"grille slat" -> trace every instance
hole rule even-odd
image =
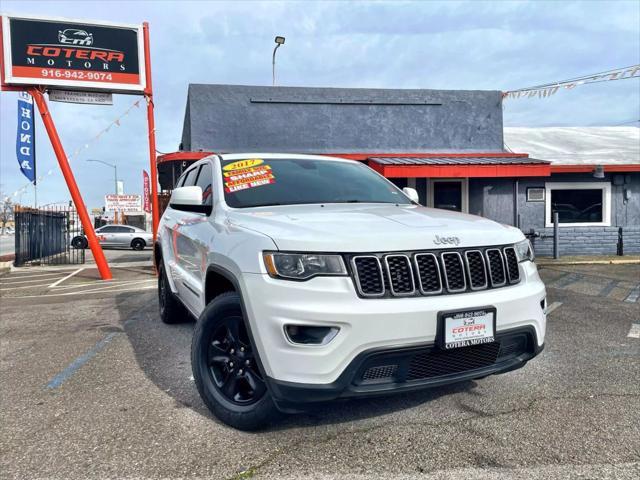
[[[415,289],[413,274],[409,258],[405,255],[387,255],[384,259],[389,279],[389,283],[392,293],[399,296],[404,295],[410,295],[414,293]]]
[[[486,288],[488,285],[487,273],[484,258],[482,254],[479,250],[471,250],[465,252],[465,256],[467,265],[467,270],[469,277],[470,285],[473,290],[478,290]]]
[[[416,254],[414,258],[418,274],[418,278],[421,292],[426,295],[438,294],[443,290],[439,264],[436,255],[429,253],[424,254]]]
[[[518,260],[514,247],[508,247],[504,249],[504,253],[508,276],[510,283],[516,283],[520,280]]]
[[[360,296],[369,298],[432,295],[473,291],[502,287],[520,282],[521,278],[515,250],[512,246],[479,248],[465,250],[459,249],[448,251],[426,252],[378,253],[352,256],[350,261],[355,284]]]
[[[487,249],[486,254],[488,263],[491,282],[493,286],[501,286],[505,285],[506,281],[506,274],[502,254],[499,249]]]
[[[466,290],[466,281],[463,263],[461,255],[457,252],[446,252],[441,254],[446,287],[449,292],[460,292]]]
[[[375,256],[359,256],[352,259],[353,264],[356,275],[356,283],[361,294],[367,296],[381,296],[385,294],[385,289],[382,270],[379,259]]]

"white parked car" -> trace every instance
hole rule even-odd
[[[220,420],[240,429],[255,429],[268,423],[277,410],[295,413],[318,401],[409,391],[502,373],[522,367],[544,348],[546,292],[535,265],[531,246],[520,230],[472,215],[421,207],[414,189],[399,189],[367,166],[355,161],[327,157],[284,154],[236,154],[207,157],[191,166],[179,180],[161,221],[155,255],[159,276],[160,315],[165,324],[187,319],[185,309],[197,318],[191,351],[194,380],[205,403]]]
[[[100,244],[106,247],[119,247],[130,248],[134,250],[143,250],[144,248],[153,244],[153,234],[140,228],[127,225],[122,225],[108,224],[94,230]],[[75,248],[87,248],[88,242],[87,237],[83,234],[75,236],[71,239],[71,245]]]

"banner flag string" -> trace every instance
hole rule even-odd
[[[113,120],[104,128],[91,138],[81,147],[76,148],[68,158],[70,163],[85,150],[89,149],[92,144],[96,142],[105,134],[109,132],[111,128],[120,126],[120,121],[129,114],[133,108],[139,108],[139,104],[142,99],[138,99],[131,105],[119,116]],[[31,186],[33,184],[30,182],[14,192],[10,195],[14,197],[25,193]],[[54,171],[53,169],[49,169],[46,173],[37,177],[36,182],[39,184],[45,177],[53,175]],[[5,197],[10,199],[10,196]]]
[[[503,99],[533,98],[537,98],[541,99],[550,97],[557,93],[559,89],[565,89],[569,90],[581,85],[611,81],[640,78],[640,65],[633,65],[633,66],[616,69],[566,80],[562,81],[507,91],[503,92]]]

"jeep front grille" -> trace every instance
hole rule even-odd
[[[458,293],[496,288],[520,282],[519,266],[514,247],[488,247],[490,248],[458,249],[448,251],[385,253],[357,255],[350,258],[353,278],[359,295],[366,298],[432,295]]]

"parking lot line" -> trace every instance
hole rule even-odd
[[[632,324],[629,332],[627,336],[627,337],[634,338],[640,338],[640,323],[634,323],[636,324]]]
[[[640,297],[640,285],[637,285],[629,294],[625,299],[626,300],[623,301],[632,303],[637,302]]]
[[[10,286],[11,284],[4,285],[0,284],[0,292],[5,291],[7,291],[19,289],[32,288],[46,287],[50,284],[46,283],[48,284],[26,285],[21,285],[16,287]]]
[[[39,278],[34,277],[33,279],[27,280],[22,280],[22,279],[15,281],[4,281],[0,282],[0,285],[10,285],[21,284],[39,282],[50,280],[52,279],[50,278]]]
[[[129,291],[135,291],[153,289],[158,288],[155,284],[156,280],[147,280],[143,281],[128,282],[116,285],[110,284],[109,285],[96,288],[91,288],[78,291],[74,291],[58,293],[50,293],[39,295],[33,295],[15,296],[11,299],[34,298],[41,298],[63,296],[69,296],[90,293],[94,294],[103,292],[112,293],[119,293]],[[150,286],[148,282],[154,282]],[[58,287],[60,289],[66,287]]]
[[[46,388],[51,389],[57,388],[74,374],[74,373],[106,347],[111,340],[121,332],[111,332],[98,342],[88,351],[78,357],[61,372],[55,376],[47,383]]]
[[[58,280],[50,285],[49,288],[52,288],[58,285],[68,279],[74,276],[84,270],[85,267],[81,267],[81,268]]]
[[[547,308],[546,313],[547,315],[551,314],[551,313],[562,305],[562,302],[559,302],[558,301],[551,303]]]

